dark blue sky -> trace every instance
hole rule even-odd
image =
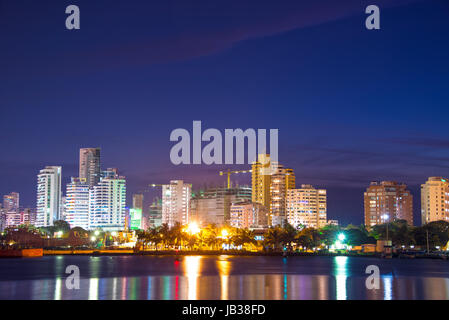
[[[415,195],[415,220],[419,215],[419,185],[432,175],[449,176],[449,2],[445,0],[350,0],[260,1],[248,0],[98,1],[44,1],[0,0],[0,133],[1,143],[0,172],[0,193],[20,192],[23,206],[35,206],[36,173],[45,165],[62,165],[65,182],[78,171],[78,148],[101,146],[103,167],[118,167],[128,179],[129,194],[145,188],[148,183],[164,183],[171,179],[184,179],[199,187],[206,181],[219,184],[225,179],[216,174],[223,166],[175,166],[170,163],[170,132],[177,127],[191,130],[192,120],[202,120],[204,128],[278,128],[280,132],[280,162],[295,169],[298,185],[305,183],[328,189],[328,216],[346,223],[361,223],[363,218],[363,191],[371,180],[395,180],[407,183]],[[365,6],[377,3],[381,9],[381,31],[365,30]],[[65,6],[77,4],[81,11],[81,31],[65,30]],[[241,183],[250,182],[248,177],[237,179]]]

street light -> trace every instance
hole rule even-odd
[[[343,242],[345,239],[346,238],[344,234],[343,233],[339,233],[341,234],[338,234],[338,237],[339,241]]]

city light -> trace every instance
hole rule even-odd
[[[98,236],[100,233],[97,229],[94,234],[96,235],[94,236]]]
[[[200,231],[200,229],[197,223],[193,222],[189,224],[185,230],[185,232],[186,232],[192,235],[198,234]]]
[[[96,237],[94,236],[92,236],[91,239],[92,242],[95,242],[96,241]]]
[[[341,232],[338,236],[339,241],[343,242],[345,239],[346,238],[344,234],[342,233]]]
[[[229,231],[227,229],[223,229],[221,232],[221,237],[223,238],[227,238],[229,235]]]

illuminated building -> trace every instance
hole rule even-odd
[[[375,225],[398,219],[406,220],[409,225],[413,225],[413,197],[406,185],[391,181],[384,181],[380,182],[372,182],[364,194],[365,222],[365,226],[369,228]]]
[[[70,183],[66,187],[65,215],[65,221],[69,223],[72,228],[76,227],[80,227],[87,230],[89,227],[89,186],[84,179],[76,178],[72,177]]]
[[[252,164],[252,202],[263,204],[266,208],[270,207],[271,192],[270,188],[271,180],[271,167],[270,156],[261,154],[258,157],[258,161]]]
[[[169,184],[162,186],[162,224],[166,223],[170,228],[174,226],[177,221],[183,225],[189,222],[190,207],[191,189],[191,184],[187,184],[180,180],[172,180]]]
[[[252,164],[252,202],[261,204],[270,210],[270,219],[269,224],[274,226],[277,225],[282,225],[286,218],[286,194],[287,190],[295,188],[295,175],[293,169],[286,168],[282,165],[278,163],[271,163],[270,155],[260,154],[258,157],[258,161]]]
[[[430,177],[425,184],[421,184],[421,216],[422,224],[426,224],[430,222],[440,220],[449,221],[449,182],[446,178],[438,177]]]
[[[59,166],[48,166],[44,169],[40,170],[37,181],[37,198],[36,227],[43,227],[52,226],[55,221],[60,219],[61,191],[61,176],[62,168]]]
[[[133,208],[131,209],[130,210],[130,230],[141,230],[142,228],[142,209],[138,208]]]
[[[273,167],[273,174],[271,175],[270,192],[270,211],[271,225],[283,225],[283,223],[286,219],[286,199],[287,191],[295,188],[295,177],[293,169],[284,168],[284,166],[278,164]]]
[[[210,188],[195,193],[191,200],[191,221],[195,221],[199,226],[204,227],[210,224],[215,224],[219,226],[229,223],[230,219],[230,208],[232,203],[247,200],[251,200],[251,188],[247,186],[238,186],[229,189],[224,187]]]
[[[131,230],[140,230],[138,229],[146,230],[147,228],[147,222],[144,216],[143,211],[144,213],[143,206],[143,194],[134,194],[132,198],[132,201],[133,205],[131,210],[130,211],[130,226]]]
[[[107,176],[107,177],[101,179],[99,183],[91,188],[89,192],[89,229],[94,229],[101,228],[106,231],[117,231],[125,229],[125,217],[126,213],[125,209],[126,203],[126,182],[125,177],[119,176],[117,170],[109,170]]]
[[[100,180],[100,175],[101,171],[100,166],[100,148],[80,148],[79,167],[79,178],[84,181],[91,187],[97,184]]]
[[[327,223],[327,192],[323,189],[316,189],[312,186],[303,184],[300,189],[293,189],[287,190],[287,198],[286,203],[287,219],[288,223],[295,227],[302,226],[316,228],[324,227]]]
[[[267,208],[261,204],[248,201],[243,201],[241,202],[237,202],[232,204],[230,210],[230,225],[237,228],[260,229],[268,227],[268,220],[269,213]]]
[[[32,210],[28,208],[27,208],[19,210],[6,212],[5,217],[5,227],[16,227],[22,225],[28,225],[32,224]]]

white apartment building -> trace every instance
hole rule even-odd
[[[426,224],[430,222],[442,220],[449,222],[449,180],[441,177],[430,177],[425,184],[421,184],[421,215],[422,225]]]
[[[36,222],[36,227],[43,227],[52,226],[54,222],[60,219],[61,191],[61,177],[62,167],[58,166],[47,166],[46,168],[41,170],[37,177],[37,189]]]
[[[102,178],[98,184],[92,187],[89,191],[89,221],[88,228],[89,230],[100,228],[106,231],[119,231],[125,229],[126,203],[126,182],[125,177],[120,176],[116,172],[114,175],[110,174],[106,178]]]
[[[78,178],[71,178],[71,182],[66,186],[65,213],[65,220],[70,224],[71,228],[80,227],[87,230],[89,227],[89,185],[86,180]]]
[[[162,191],[162,222],[163,224],[167,223],[170,228],[174,226],[177,221],[183,225],[189,223],[191,193],[192,185],[184,183],[184,181],[180,180],[173,180],[168,184],[163,186]]]

